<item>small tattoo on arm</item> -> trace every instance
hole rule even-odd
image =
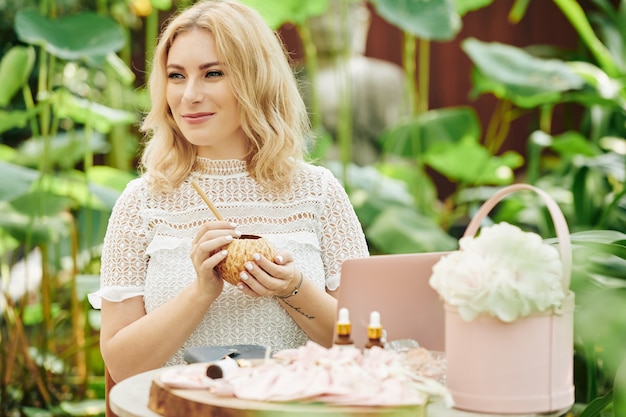
[[[293,305],[286,300],[285,299],[281,299],[281,301],[294,310],[305,317],[309,319],[314,319],[315,317],[304,312],[303,312],[301,308]]]

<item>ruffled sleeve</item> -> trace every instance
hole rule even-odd
[[[130,182],[117,200],[112,212],[104,240],[101,261],[101,275],[100,290],[87,296],[93,308],[100,308],[102,299],[115,302],[119,302],[132,297],[143,295],[148,256],[146,250],[148,242],[145,223],[142,214],[142,202],[145,201],[146,185],[143,179],[137,179]]]
[[[339,287],[341,267],[344,260],[352,258],[361,258],[370,256],[362,227],[346,192],[344,188],[329,170],[324,170],[327,189],[325,197],[323,211],[321,215],[322,231],[321,242],[322,256],[326,272],[326,287],[332,291]]]

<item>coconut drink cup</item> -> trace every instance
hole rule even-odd
[[[239,274],[245,270],[245,263],[252,260],[255,252],[271,261],[275,255],[275,251],[267,239],[257,235],[244,234],[230,243],[224,248],[229,252],[226,258],[215,267],[216,272],[227,282],[233,285],[237,285],[241,279]]]
[[[230,243],[225,248],[228,252],[227,257],[215,267],[216,272],[227,282],[233,285],[237,285],[240,281],[240,274],[245,268],[245,263],[253,259],[254,254],[257,253],[270,260],[275,257],[275,251],[269,242],[261,236],[249,234],[244,234]],[[206,204],[218,220],[225,220],[219,212],[201,188],[195,181],[191,181],[191,185]]]

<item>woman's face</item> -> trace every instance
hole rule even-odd
[[[193,29],[181,33],[176,37],[170,49],[166,64],[167,80],[166,98],[173,117],[186,140],[197,147],[199,156],[215,159],[241,159],[246,155],[248,142],[241,128],[239,105],[232,88],[228,75],[218,57],[213,36],[207,30]]]

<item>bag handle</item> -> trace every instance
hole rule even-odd
[[[557,203],[544,191],[538,188],[528,184],[514,184],[501,189],[483,203],[468,225],[463,237],[473,237],[477,232],[483,219],[487,216],[494,207],[499,202],[506,196],[514,192],[522,190],[528,190],[533,191],[541,197],[545,203],[550,213],[555,228],[563,270],[562,284],[565,291],[569,290],[571,274],[571,270],[572,256],[569,230],[564,216]]]

